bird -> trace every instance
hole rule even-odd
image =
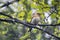
[[[30,23],[35,25],[35,26],[39,23],[40,19],[40,15],[42,14],[39,13],[33,13],[32,16],[32,18]],[[28,32],[31,32],[32,28],[31,26]]]

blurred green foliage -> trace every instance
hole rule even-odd
[[[16,12],[16,11],[14,12],[15,9],[12,10],[12,8],[8,6],[7,9],[2,10],[2,12],[4,12],[4,13],[11,15],[12,17],[17,18],[17,19],[25,21],[24,20],[28,22],[30,22],[31,20],[32,9],[36,9],[38,13],[38,12],[41,13],[41,18],[42,18],[42,24],[45,24],[45,22],[43,21],[44,20],[45,16],[44,16],[44,12],[47,12],[50,11],[51,8],[50,8],[51,6],[48,4],[48,0],[20,0],[19,2],[17,2],[17,6],[13,3],[13,4],[11,4],[13,7],[16,8],[16,10],[18,10],[18,12]],[[32,32],[30,33],[30,32],[28,32],[29,28],[28,28],[22,25],[22,24],[18,24],[16,23],[17,24],[7,23],[7,22],[2,22],[0,21],[0,40],[41,40],[41,38],[43,39],[42,37],[42,34],[43,32],[39,30],[36,30],[34,29],[34,30],[32,30]],[[53,12],[53,14],[50,16],[52,18],[52,23],[57,24],[60,23],[60,0],[53,0],[51,1],[52,4],[51,5],[54,6],[54,8],[56,8],[56,10],[53,10],[57,12]],[[60,29],[58,28],[58,26],[55,27],[53,26],[54,27],[53,30],[55,31],[52,33],[57,36],[60,37]],[[9,19],[8,17],[2,15],[0,15],[0,18],[6,18],[6,19]],[[59,18],[55,21],[54,19],[56,19],[56,17]],[[5,4],[3,3],[3,4]],[[9,9],[7,10],[7,9]],[[47,28],[45,27],[45,28]],[[55,6],[56,5],[56,6]],[[48,23],[47,23],[48,24]],[[32,35],[31,35],[32,34]]]

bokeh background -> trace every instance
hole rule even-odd
[[[18,18],[16,19],[21,20],[25,22],[30,22],[31,21],[31,17],[33,13],[38,12],[41,14],[41,21],[40,19],[42,25],[43,24],[60,24],[60,0],[18,0],[20,1],[14,0],[0,0],[0,12],[4,12],[2,13],[10,15],[14,18]],[[14,23],[16,24],[6,22],[0,21],[0,40],[58,40],[58,39],[46,33],[41,31],[41,30],[35,29],[31,31],[33,32],[28,32],[29,28],[23,25],[24,24]],[[58,37],[60,37],[60,26],[41,26],[41,29],[42,27],[44,31],[45,30],[53,34]],[[0,15],[0,19],[8,19],[6,20],[10,19],[11,20],[9,17],[2,15]],[[9,6],[6,6],[7,4]],[[11,4],[9,4],[10,2]],[[5,6],[3,6],[4,4]],[[11,3],[11,2],[12,2],[13,3]]]

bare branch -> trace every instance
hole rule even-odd
[[[35,28],[40,30],[46,33],[47,33],[52,36],[58,39],[60,39],[60,38],[56,36],[51,33],[44,30],[37,27],[35,27],[35,25],[30,23],[19,20],[17,18],[13,18],[13,17],[7,14],[5,14],[1,12],[0,11],[0,15],[3,15],[8,17],[12,19],[9,20],[5,19],[0,19],[0,21],[4,22],[13,23],[17,23],[22,24],[27,27],[31,28]],[[60,26],[60,24],[38,24],[38,26]]]
[[[10,6],[8,5],[15,3],[13,2],[18,2],[20,0],[14,0],[16,1],[8,2],[5,4],[1,6],[1,8],[6,6]]]
[[[0,11],[0,15],[3,15],[8,17],[12,19],[13,19],[13,17],[5,13],[1,12]]]
[[[20,20],[15,19],[13,20],[12,20],[0,19],[0,21],[12,23],[18,23],[22,24],[27,27],[31,28],[35,28],[44,32],[47,33],[52,36],[58,39],[60,39],[60,37],[58,37],[47,31],[34,26],[34,25],[29,24]],[[42,26],[44,25],[39,25]],[[45,26],[46,26],[46,25],[45,24]]]

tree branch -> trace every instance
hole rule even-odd
[[[8,17],[12,19],[13,19],[13,17],[5,13],[1,12],[0,11],[0,15],[3,15]]]
[[[1,8],[6,6],[10,6],[8,5],[15,3],[13,2],[18,2],[20,0],[14,0],[16,1],[8,2],[5,4],[1,6]]]
[[[58,39],[60,39],[60,37],[58,37],[49,32],[39,28],[34,26],[35,25],[31,25],[27,23],[20,20],[14,19],[16,20],[12,20],[0,19],[0,21],[12,23],[19,23],[24,25],[25,26],[31,28],[29,27],[34,28],[35,28],[40,30],[46,33],[47,33],[52,36]],[[40,24],[40,26],[41,26],[41,25]],[[43,25],[42,24],[42,26],[43,26]]]
[[[0,15],[3,15],[8,17],[14,20],[16,20],[21,21],[16,18],[14,18],[11,16],[2,12],[0,12]],[[60,24],[38,24],[38,26],[60,26]],[[27,22],[28,24],[33,25],[35,24],[32,24]]]
[[[51,33],[39,28],[34,26],[35,25],[27,22],[22,21],[12,17],[12,16],[9,15],[4,13],[0,12],[0,15],[3,15],[8,17],[12,19],[9,20],[5,19],[0,19],[0,21],[4,22],[13,23],[19,23],[25,25],[26,27],[39,29],[40,30],[46,33],[47,33],[52,36],[58,39],[60,39],[60,38],[52,34]],[[60,26],[60,24],[38,24],[38,26]]]

